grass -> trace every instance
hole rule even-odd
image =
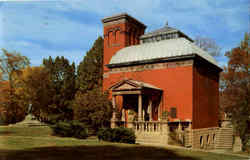
[[[160,147],[145,146],[139,145],[123,144],[104,142],[100,142],[95,138],[91,138],[84,140],[80,140],[72,138],[64,138],[51,136],[52,131],[47,127],[16,127],[0,127],[0,160],[30,160],[28,159],[37,160],[64,160],[68,159],[91,160],[123,160],[127,159],[132,160],[134,159],[139,160],[156,160],[203,160],[231,160],[244,159],[238,157],[219,154],[210,153],[179,149],[172,149]]]

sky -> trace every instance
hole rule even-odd
[[[213,39],[222,49],[222,55],[216,59],[222,67],[227,63],[227,58],[223,56],[226,51],[238,46],[243,39],[246,32],[249,32],[250,12],[250,0],[218,0],[214,1],[210,0],[120,0],[0,0],[0,48],[4,48],[11,52],[16,51],[29,58],[32,66],[37,66],[42,64],[43,58],[62,56],[66,57],[71,62],[79,63],[98,37],[103,35],[103,28],[101,20],[105,17],[125,12],[142,22],[147,26],[146,33],[162,27],[168,22],[169,26],[179,29],[193,39],[198,36],[207,37]]]

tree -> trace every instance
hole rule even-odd
[[[93,47],[87,52],[85,57],[84,57],[83,61],[81,61],[77,69],[77,88],[83,92],[86,92],[87,90],[91,90],[95,88],[98,88],[102,86],[102,78],[103,70],[102,72],[103,64],[103,39],[102,37],[98,37],[98,38],[94,43]]]
[[[0,79],[1,80],[8,79],[10,83],[10,87],[13,88],[13,83],[12,78],[13,74],[17,73],[24,68],[30,64],[28,58],[24,56],[23,56],[19,53],[15,52],[11,53],[4,49],[2,49],[3,55],[1,55],[0,60],[0,66],[1,78],[3,79]],[[7,77],[8,78],[3,78],[3,77]]]
[[[63,119],[70,120],[73,118],[73,111],[71,107],[71,103],[74,98],[75,92],[76,92],[75,85],[75,77],[76,79],[75,70],[75,65],[74,63],[70,64],[68,60],[63,57],[57,57],[53,60],[50,56],[48,59],[43,59],[43,64],[45,68],[48,72],[50,81],[49,80],[50,85],[54,91],[54,95],[52,95],[50,104],[48,106],[52,111],[53,109],[53,115],[55,119],[60,120],[58,119],[65,120]]]
[[[220,56],[221,52],[221,49],[216,43],[213,39],[205,37],[201,37],[199,36],[195,38],[195,44],[199,47],[205,51],[207,51],[211,56],[216,57]]]
[[[4,102],[0,103],[0,107],[4,109],[8,115],[8,119],[7,123],[15,123],[22,120],[24,118],[25,112],[24,114],[25,109],[18,105],[17,102],[17,97],[15,94],[14,78],[14,74],[19,74],[22,69],[29,65],[29,61],[27,57],[21,55],[20,53],[14,52],[11,53],[4,49],[2,49],[2,54],[0,58],[0,68],[1,78],[0,76],[1,87],[5,88],[3,96]]]
[[[246,32],[244,40],[241,43],[239,47],[233,49],[225,54],[229,59],[227,67],[225,67],[224,71],[221,76],[222,76],[224,86],[222,89],[221,105],[226,113],[230,115],[234,126],[238,135],[239,135],[242,141],[244,151],[246,145],[249,138],[249,134],[247,134],[249,130],[250,118],[250,104],[249,106],[250,94],[249,92],[250,88],[250,71],[249,67],[250,61],[249,50],[249,46],[250,34]]]
[[[46,121],[48,119],[48,115],[52,113],[53,109],[52,109],[48,107],[52,100],[52,98],[55,92],[51,85],[49,77],[49,73],[44,67],[40,66],[41,67],[28,67],[22,70],[22,71],[15,80],[15,87],[16,85],[15,93],[18,97],[17,101],[20,106],[25,106],[26,110],[26,113],[30,105],[32,108],[31,112],[36,118],[42,121]]]
[[[74,119],[84,123],[88,125],[88,126],[96,131],[99,129],[97,128],[105,127],[109,126],[109,122],[111,118],[112,114],[112,107],[111,103],[108,99],[108,95],[107,94],[103,94],[101,89],[95,89],[82,93],[84,92],[78,92],[76,95],[75,100],[73,104],[74,110]]]
[[[77,85],[78,91],[77,91],[73,105],[74,111],[74,119],[83,122],[91,128],[95,130],[95,131],[99,128],[104,126],[108,126],[110,121],[111,117],[112,110],[111,103],[108,99],[107,94],[103,94],[102,91],[103,59],[103,37],[99,37],[94,43],[93,47],[88,51],[82,62],[79,64],[77,72]]]

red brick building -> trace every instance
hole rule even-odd
[[[132,127],[138,130],[150,131],[164,130],[158,122],[166,122],[170,130],[178,129],[183,131],[188,128],[191,130],[206,130],[209,136],[214,138],[212,132],[208,131],[218,127],[219,83],[219,74],[222,70],[212,56],[195,45],[192,39],[179,30],[168,26],[167,24],[162,28],[152,32],[144,33],[146,26],[139,21],[125,13],[105,18],[102,20],[104,28],[104,70],[103,89],[108,90],[112,98],[113,106],[119,111],[114,113],[112,119],[112,127],[123,124],[127,127]],[[201,137],[200,143],[205,138]]]

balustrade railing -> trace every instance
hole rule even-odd
[[[134,127],[135,132],[154,132],[156,133],[165,131],[167,126],[167,122],[151,121],[135,121],[134,123],[133,121]]]
[[[144,132],[157,133],[164,132],[168,130],[168,122],[160,121],[135,121],[131,122],[117,121],[115,122],[117,127],[124,127],[131,128],[136,132]]]

